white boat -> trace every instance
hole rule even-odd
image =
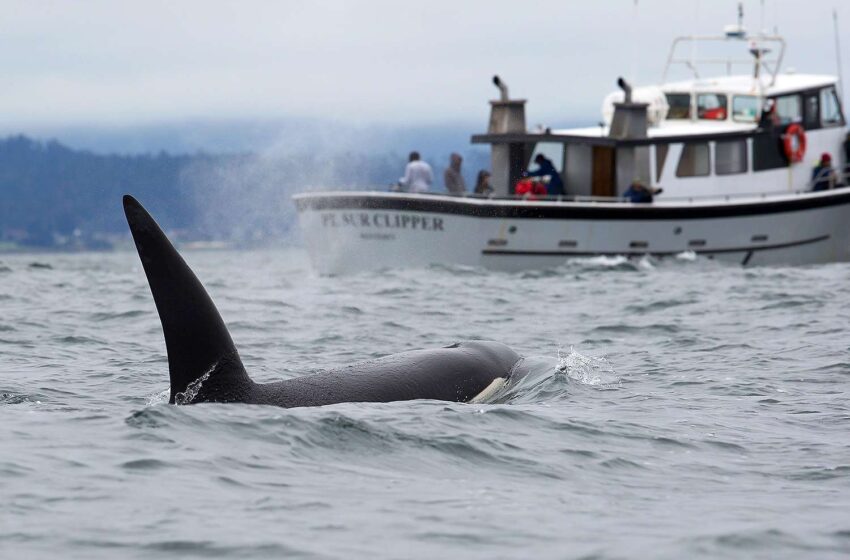
[[[608,96],[603,104],[604,122],[595,128],[526,130],[523,100],[510,99],[504,83],[494,77],[502,98],[492,102],[488,133],[472,136],[472,142],[491,145],[493,194],[487,197],[368,191],[314,192],[295,195],[301,227],[315,268],[323,275],[388,267],[454,264],[513,270],[556,266],[569,258],[600,255],[665,256],[690,253],[746,265],[819,263],[850,260],[850,187],[843,186],[847,164],[847,131],[835,77],[779,71],[786,45],[780,36],[747,35],[740,23],[717,37],[681,37],[674,41],[661,85],[633,89],[621,78],[621,90]],[[532,200],[516,196],[515,186],[537,153],[554,160],[566,193]],[[738,46],[749,58],[698,59],[678,56],[683,46],[693,43]],[[811,172],[822,153],[830,153],[837,172],[814,192]],[[636,179],[652,190],[662,189],[650,203],[627,202],[622,196]],[[706,65],[722,64],[728,74],[705,79],[700,72]],[[666,77],[678,65],[693,71],[689,80],[669,81]],[[731,72],[745,63],[749,72],[739,76]]]

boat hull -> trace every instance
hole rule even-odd
[[[554,267],[572,258],[605,255],[668,257],[690,252],[710,258],[746,265],[809,264],[850,260],[850,187],[819,193],[805,193],[734,200],[663,202],[646,205],[612,202],[590,202],[528,201],[367,192],[316,193],[295,195],[299,220],[314,267],[321,274],[336,274],[392,267],[418,267],[433,264],[465,265],[510,271]]]

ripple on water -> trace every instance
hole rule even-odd
[[[131,254],[9,256],[0,265],[0,484],[10,489],[5,504],[14,525],[1,536],[20,557],[378,557],[382,556],[469,557],[577,556],[626,557],[647,549],[669,558],[840,558],[850,548],[850,531],[842,508],[850,479],[845,426],[850,419],[846,398],[849,290],[844,290],[850,264],[800,268],[741,269],[713,263],[619,259],[572,261],[538,273],[505,273],[440,267],[320,279],[306,268],[307,256],[298,252],[193,254],[201,280],[215,276],[215,295],[251,375],[268,380],[403,349],[445,346],[456,339],[483,338],[503,341],[525,356],[528,373],[486,402],[472,405],[424,401],[383,404],[351,403],[299,410],[243,404],[169,406],[162,333],[137,255]],[[52,270],[28,267],[35,260],[51,265]]]
[[[120,464],[120,467],[126,470],[135,471],[149,471],[160,470],[171,467],[169,463],[157,459],[147,458],[143,459],[137,459],[124,462]]]
[[[143,317],[148,315],[149,311],[138,309],[132,310],[110,312],[96,312],[91,314],[90,316],[92,320],[97,322],[108,321],[124,321],[138,317]]]

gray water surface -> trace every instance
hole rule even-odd
[[[648,260],[596,259],[573,261],[548,271],[508,274],[452,266],[327,278],[315,276],[301,250],[249,252],[190,252],[185,255],[218,305],[251,375],[260,382],[290,377],[410,349],[440,346],[462,339],[493,339],[509,344],[533,364],[534,374],[482,405],[425,401],[296,409],[240,405],[168,406],[167,361],[159,321],[136,254],[0,255],[0,558],[437,558],[842,558],[850,554],[850,338],[850,265],[743,269],[699,259]]]

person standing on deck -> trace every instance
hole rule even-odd
[[[444,182],[446,190],[453,195],[463,195],[466,191],[466,187],[464,179],[461,173],[462,157],[456,153],[452,153],[450,157],[450,163],[444,172]]]
[[[542,154],[537,154],[534,160],[538,167],[535,171],[527,171],[522,175],[526,177],[543,176],[549,176],[550,178],[547,186],[548,196],[564,195],[563,183],[560,174],[555,167],[553,163]]]
[[[494,191],[493,187],[490,184],[490,179],[491,175],[489,171],[485,170],[480,170],[477,177],[474,193],[478,195],[490,196]]]
[[[414,193],[425,192],[429,191],[433,182],[433,173],[430,165],[420,159],[420,154],[414,150],[409,156],[409,162],[405,169],[405,175],[399,181],[402,190]]]

